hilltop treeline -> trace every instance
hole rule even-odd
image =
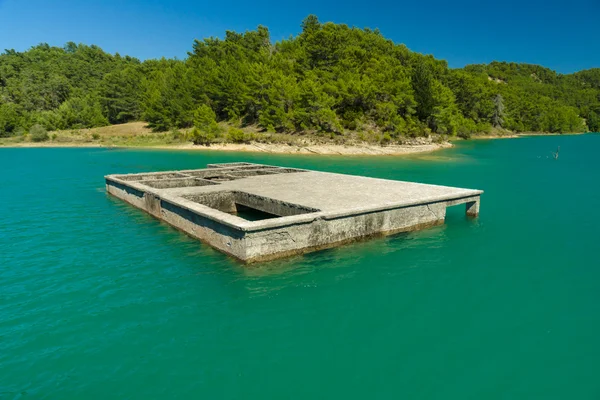
[[[600,131],[600,68],[566,75],[535,65],[494,62],[488,65],[471,65],[461,69],[450,69],[445,61],[414,52],[383,37],[378,30],[352,28],[345,25],[319,22],[316,17],[310,16],[303,21],[301,34],[273,44],[267,28],[260,26],[254,31],[239,33],[227,31],[223,39],[211,38],[195,42],[186,60],[167,59],[140,61],[132,57],[108,54],[98,47],[68,43],[62,48],[41,44],[25,52],[7,50],[0,55],[0,136],[17,135],[38,124],[49,130],[92,127],[144,119],[157,131],[198,126],[203,129],[213,126],[212,120],[225,121],[237,126],[255,125],[265,130],[292,133],[314,132],[332,135],[344,135],[351,131],[377,131],[389,139],[433,133],[467,136],[473,133],[488,132],[494,127],[515,131],[565,132]]]

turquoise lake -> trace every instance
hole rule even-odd
[[[406,157],[359,157],[272,155],[244,153],[100,149],[0,149],[0,399],[568,399],[600,399],[600,134],[462,142],[456,148]],[[210,162],[247,161],[485,190],[479,219],[466,219],[463,206],[449,208],[445,225],[426,230],[368,241],[248,268],[105,193],[104,174],[199,168]],[[560,157],[555,161],[551,154],[559,145]]]

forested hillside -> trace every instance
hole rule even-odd
[[[419,136],[434,133],[464,136],[491,131],[492,127],[514,131],[567,132],[600,131],[600,68],[563,76],[542,66],[495,62],[488,65],[473,65],[460,69],[450,69],[445,61],[414,52],[383,37],[378,30],[351,28],[345,25],[319,22],[315,16],[304,19],[298,36],[275,43],[271,41],[268,29],[263,27],[242,34],[228,31],[223,39],[211,38],[195,42],[186,60],[167,59],[140,61],[131,57],[108,54],[98,47],[69,43],[62,48],[41,44],[25,52],[7,50],[0,55],[0,137],[23,134],[37,124],[49,130],[91,127],[142,120],[158,131],[195,126],[194,134],[208,141],[219,133],[215,121],[226,121],[235,126],[256,125],[264,130],[300,134],[307,132],[335,136],[350,132],[377,131],[389,140],[406,136]]]

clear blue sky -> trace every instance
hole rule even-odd
[[[481,1],[465,0],[357,1],[305,0],[301,1],[231,0],[227,1],[155,0],[90,0],[86,1],[64,0],[0,0],[0,50],[13,49],[21,51],[42,42],[60,46],[69,41],[98,45],[109,52],[130,55],[141,59],[167,57],[185,58],[192,45],[193,39],[214,36],[222,37],[226,30],[243,31],[253,29],[260,24],[268,26],[274,41],[299,33],[301,20],[309,14],[316,14],[322,22],[329,21],[360,27],[379,28],[385,36],[414,50],[448,60],[450,67],[458,67],[473,63],[485,63],[496,60],[541,64],[564,73],[600,66],[600,0],[513,0]]]

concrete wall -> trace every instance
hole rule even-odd
[[[188,187],[192,187],[213,185],[216,183],[205,180],[197,178],[179,178],[175,179],[169,179],[147,180],[143,181],[144,184],[151,187],[161,189],[173,188]]]
[[[286,202],[278,201],[265,197],[238,191],[220,191],[216,192],[206,193],[198,195],[184,196],[184,198],[220,211],[228,213],[237,213],[237,204],[255,209],[266,213],[278,216],[288,216],[305,214],[319,211],[319,210]]]
[[[224,212],[236,212],[236,203],[280,216],[292,216],[306,214],[308,218],[292,218],[282,226],[270,228],[255,227],[249,230],[233,227],[197,213],[166,199],[162,199],[150,192],[144,192],[119,182],[107,179],[106,188],[109,193],[141,209],[221,251],[246,262],[258,262],[323,249],[358,240],[365,237],[378,236],[423,228],[444,223],[447,206],[466,203],[468,216],[479,212],[479,196],[470,197],[370,212],[350,212],[333,216],[324,216],[314,209],[242,192],[230,191],[212,192],[185,198]],[[309,216],[315,212],[315,219]]]
[[[309,223],[292,225],[275,229],[248,233],[245,238],[245,245],[246,251],[244,261],[249,262],[255,262],[268,260],[295,254],[303,253],[336,246],[341,244],[355,241],[365,237],[380,236],[438,225],[444,222],[446,211],[446,206],[445,202],[354,215],[332,219],[318,219]]]
[[[221,251],[233,256],[243,261],[245,260],[244,232],[240,231],[197,214],[169,202],[163,200],[161,203],[161,219],[173,226]]]
[[[215,248],[242,260],[246,257],[243,241],[244,233],[192,212],[186,209],[159,198],[151,193],[145,193],[113,181],[106,181],[106,189],[108,193],[123,200],[132,205],[168,223],[178,229],[192,236],[205,242]]]
[[[123,185],[117,182],[110,182],[106,181],[106,188],[107,192],[114,196],[119,198],[131,204],[136,207],[140,208],[144,210],[146,208],[144,196],[144,192],[138,190],[125,185]]]

